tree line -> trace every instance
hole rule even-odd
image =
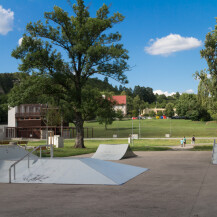
[[[174,108],[179,116],[194,120],[206,120],[215,119],[215,115],[210,114],[208,109],[204,105],[208,106],[207,100],[210,99],[206,97],[206,102],[201,97],[201,93],[195,94],[189,94],[185,93],[181,94],[178,92],[171,96],[154,94],[151,87],[136,86],[133,88],[128,88],[122,85],[113,87],[108,81],[107,76],[105,79],[101,80],[97,78],[89,78],[85,87],[88,90],[94,90],[95,97],[93,101],[99,98],[103,95],[110,97],[113,95],[127,95],[127,116],[129,117],[141,115],[146,108],[165,108],[165,112],[160,111],[156,114],[152,111],[149,116],[159,115],[157,116],[165,115],[171,118],[174,114]],[[0,73],[0,82],[3,92],[0,93],[0,117],[1,123],[7,123],[7,117],[8,105],[14,104],[15,105],[33,103],[49,103],[53,106],[58,96],[55,98],[43,94],[44,90],[44,86],[48,85],[49,81],[45,79],[42,80],[35,76],[16,72],[17,73]],[[116,118],[123,119],[123,114],[119,111],[115,113],[112,109],[114,103],[105,102],[100,104],[100,109],[96,109],[95,103],[90,102],[86,106],[86,110],[89,111],[85,116],[85,120],[91,120],[96,119],[101,123],[107,125],[111,123]],[[70,120],[70,114],[66,113],[66,119]],[[22,90],[26,89],[26,93]]]

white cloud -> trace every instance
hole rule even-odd
[[[194,90],[190,89],[185,91],[184,92],[184,93],[193,94],[194,92]]]
[[[18,41],[18,45],[21,46],[23,38],[20,38]]]
[[[211,74],[207,74],[207,78],[210,79],[211,78]]]
[[[162,95],[163,95],[163,94],[167,96],[171,96],[175,94],[175,92],[173,92],[169,93],[168,91],[156,90],[152,92],[155,94]]]
[[[168,97],[169,96],[171,96],[177,93],[175,92],[171,92],[159,90],[154,90],[153,92],[154,94],[163,95],[163,94],[167,96]],[[183,92],[184,93],[193,94],[194,92],[194,90],[190,89],[187,90]],[[180,92],[179,91],[180,95],[183,93]]]
[[[148,54],[153,55],[160,55],[167,56],[175,52],[196,48],[202,45],[202,41],[192,37],[183,37],[178,34],[171,34],[165,37],[159,38],[158,38],[155,40],[152,39],[149,41],[150,45],[151,46],[145,47],[145,50]]]
[[[14,18],[14,12],[9,9],[8,10],[4,9],[0,4],[0,34],[5,35],[10,31],[12,31]]]

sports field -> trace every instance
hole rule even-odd
[[[205,122],[199,121],[183,120],[169,119],[161,120],[152,119],[150,120],[147,119],[143,120],[130,120],[114,121],[112,125],[108,125],[108,129],[106,131],[104,125],[101,125],[97,122],[93,121],[85,122],[84,126],[89,128],[93,128],[93,138],[112,138],[114,134],[119,138],[125,138],[129,137],[129,134],[139,134],[139,124],[140,126],[140,138],[165,138],[165,134],[170,134],[171,132],[171,137],[176,138],[180,138],[184,136],[187,137],[191,137],[194,135],[197,137],[213,137],[217,136],[217,122]]]

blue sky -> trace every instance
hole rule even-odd
[[[111,5],[110,9],[111,13],[118,11],[124,15],[125,19],[122,23],[115,26],[114,31],[118,30],[122,35],[122,42],[129,53],[130,58],[128,63],[133,67],[131,71],[126,73],[130,83],[125,86],[133,88],[136,85],[150,87],[159,92],[197,92],[198,81],[194,80],[193,75],[195,71],[203,69],[207,67],[205,60],[200,58],[200,50],[202,49],[206,34],[215,27],[217,14],[217,1],[211,0],[134,0],[107,0],[103,1],[93,0],[84,1],[90,8],[91,15],[94,16],[97,9],[104,3]],[[9,72],[16,72],[19,62],[11,57],[11,51],[18,45],[18,41],[22,36],[25,31],[26,24],[31,21],[33,22],[43,18],[44,11],[51,11],[54,5],[58,5],[66,10],[70,11],[71,9],[65,0],[0,0],[0,73]],[[108,80],[114,85],[121,85],[112,80]]]

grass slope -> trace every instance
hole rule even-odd
[[[171,135],[173,138],[178,137],[191,137],[194,135],[197,137],[215,137],[217,132],[217,122],[206,122],[186,120],[178,120],[172,119],[160,120],[152,119],[150,120],[147,119],[143,120],[130,120],[114,121],[112,125],[109,125],[107,130],[105,130],[104,126],[95,121],[91,122],[85,122],[84,126],[86,127],[93,128],[93,138],[112,138],[114,133],[120,138],[125,138],[129,137],[129,134],[132,134],[132,123],[133,125],[133,134],[139,134],[139,123],[140,125],[141,138],[161,138],[165,137],[165,134],[169,134],[171,131]],[[86,137],[86,132],[85,135]],[[90,137],[90,132],[89,135]]]

